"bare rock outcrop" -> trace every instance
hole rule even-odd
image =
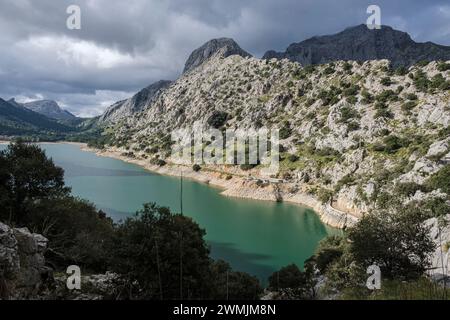
[[[35,298],[43,288],[47,280],[51,278],[52,270],[45,265],[44,253],[47,248],[47,239],[41,235],[32,233],[26,228],[12,228],[7,225],[0,222],[0,293],[2,298],[12,299],[31,298]]]

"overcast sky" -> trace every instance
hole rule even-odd
[[[382,9],[382,23],[407,32],[418,42],[430,41],[450,46],[450,0],[398,0],[394,1],[334,0],[90,0],[0,0],[0,97],[7,99],[15,96],[19,102],[40,99],[55,99],[65,108],[79,116],[93,116],[99,114],[112,103],[130,96],[140,89],[160,79],[174,80],[178,77],[190,52],[208,40],[219,37],[230,37],[235,39],[241,47],[259,58],[269,49],[284,50],[291,42],[298,42],[312,36],[339,32],[346,27],[364,23],[368,16],[366,12],[368,4],[378,4]],[[81,30],[69,30],[66,26],[66,9],[71,3],[81,7]]]

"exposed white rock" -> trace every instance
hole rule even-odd
[[[432,266],[428,273],[433,279],[443,284],[445,282],[448,287],[450,287],[450,219],[450,215],[448,215],[440,220],[438,218],[434,218],[426,221],[426,225],[430,227],[430,235],[432,239],[436,245],[436,249],[431,258]]]

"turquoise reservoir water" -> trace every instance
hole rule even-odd
[[[234,269],[247,272],[256,276],[265,282],[270,274],[281,267],[293,263],[302,266],[304,261],[312,255],[319,241],[330,234],[338,234],[339,230],[325,226],[313,211],[294,204],[228,198],[220,195],[221,190],[190,180],[183,180],[183,213],[193,218],[207,231],[206,239],[211,244],[212,258],[220,258],[230,262]],[[77,145],[59,144],[41,144],[48,156],[52,157],[56,164],[64,168],[66,183],[72,187],[73,194],[95,203],[98,208],[104,210],[116,221],[126,218],[141,208],[144,202],[155,202],[159,205],[169,207],[177,213],[180,209],[180,182],[178,178],[154,174],[139,167],[119,160],[97,156],[93,153],[82,151]]]

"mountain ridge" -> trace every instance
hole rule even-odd
[[[173,81],[167,80],[160,80],[142,89],[130,98],[123,100],[117,102],[112,105],[100,116],[99,121],[102,122],[107,122],[109,121],[114,122],[141,111],[145,109],[145,107],[152,103],[164,89],[168,87]]]
[[[11,135],[34,134],[38,134],[42,132],[70,132],[72,129],[60,123],[41,114],[28,109],[19,104],[13,100],[13,104],[0,98],[0,135],[10,136]]]
[[[450,59],[450,46],[445,46],[429,42],[420,43],[412,40],[408,33],[402,31],[396,30],[389,26],[381,26],[381,29],[376,29],[370,30],[366,25],[362,24],[357,26],[347,28],[340,32],[330,35],[315,36],[300,42],[289,45],[285,52],[268,51],[264,54],[263,59],[286,59],[306,65],[319,64],[342,60],[362,61],[388,59],[394,67],[404,66],[408,67],[422,60],[433,61]]]
[[[61,108],[56,101],[52,100],[37,100],[21,104],[26,108],[43,115],[49,118],[59,120],[73,120],[77,118],[77,117],[68,111]],[[17,104],[17,102],[13,101]]]

